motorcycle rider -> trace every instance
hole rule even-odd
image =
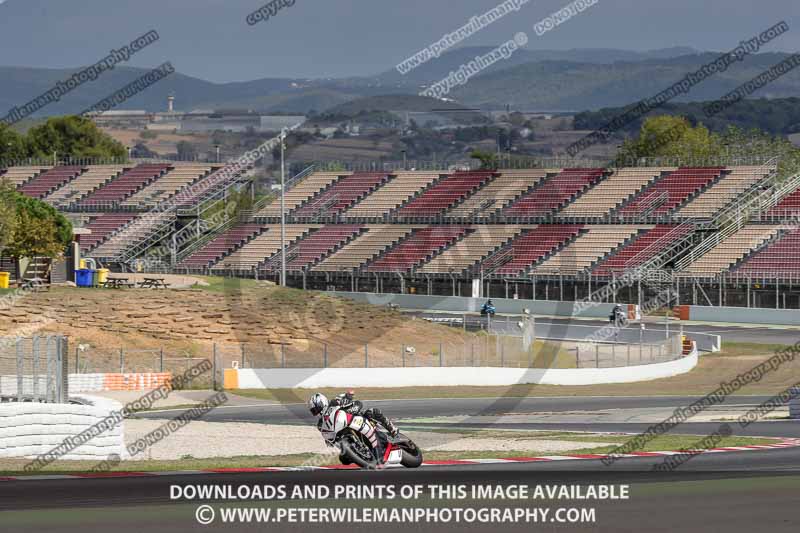
[[[320,393],[316,393],[309,398],[308,406],[312,415],[319,416],[318,425],[318,430],[321,426],[322,422],[322,414],[330,407],[338,407],[346,412],[357,416],[361,416],[371,421],[379,423],[386,429],[393,438],[399,434],[399,429],[383,414],[381,410],[374,408],[363,410],[363,403],[358,400],[354,400],[354,391],[349,390],[338,395],[330,403],[326,397]],[[375,447],[377,443],[373,441],[373,434],[366,435]]]
[[[490,316],[495,314],[496,310],[494,305],[493,304],[491,299],[490,299],[482,306],[481,310],[481,314],[484,315],[488,315]]]

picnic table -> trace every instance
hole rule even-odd
[[[112,288],[119,289],[127,287],[132,288],[136,286],[135,283],[127,281],[127,278],[117,277],[110,277],[110,275],[102,285],[105,288]]]
[[[169,288],[169,284],[165,282],[163,277],[158,278],[156,277],[144,277],[142,282],[138,283],[140,288],[152,288],[157,289],[161,288],[165,289]]]
[[[23,283],[33,292],[47,292],[50,288],[48,280],[41,278],[36,277],[32,278],[23,278]]]

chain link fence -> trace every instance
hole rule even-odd
[[[395,343],[388,342],[343,345],[336,342],[312,338],[282,342],[272,340],[255,343],[213,343],[192,353],[172,351],[166,348],[99,350],[79,345],[70,356],[70,371],[74,373],[101,373],[170,372],[176,376],[205,358],[213,362],[214,371],[192,383],[191,387],[214,386],[222,381],[222,368],[257,368],[268,369],[443,367],[587,368],[603,368],[650,364],[674,360],[683,356],[681,336],[677,331],[667,335],[653,331],[646,333],[634,328],[620,330],[605,337],[594,333],[603,333],[603,327],[570,325],[560,329],[536,326],[533,320],[483,322],[483,326],[471,318],[467,324],[450,324],[473,332],[460,340],[444,339],[418,339]]]
[[[48,336],[18,337],[0,337],[0,401],[28,401],[54,403],[65,403],[69,402],[67,358],[68,346],[65,336]]]

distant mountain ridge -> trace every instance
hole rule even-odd
[[[484,109],[504,109],[506,105],[523,110],[565,110],[580,111],[623,106],[657,93],[681,79],[685,74],[718,57],[719,53],[709,52],[698,53],[685,47],[644,52],[617,50],[519,51],[507,60],[499,62],[447,95],[459,105]],[[265,78],[243,82],[213,83],[176,72],[120,105],[116,109],[166,110],[167,95],[175,94],[177,110],[233,108],[262,112],[322,112],[352,101],[365,98],[376,105],[397,105],[398,98],[369,100],[379,96],[416,96],[425,86],[446,76],[449,72],[490,47],[464,47],[449,52],[404,76],[393,70],[373,76],[333,79]],[[20,106],[53,87],[57,81],[68,78],[79,69],[49,69],[0,66],[0,115],[14,106]],[[751,56],[702,82],[675,100],[679,102],[715,100],[790,55],[782,53],[765,53]],[[144,74],[148,69],[117,67],[42,109],[39,115],[75,113],[87,108]],[[800,95],[800,68],[785,75],[756,93],[754,97],[783,98]],[[419,110],[420,100],[406,98],[410,111]]]

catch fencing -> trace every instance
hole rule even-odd
[[[0,401],[28,401],[52,403],[68,403],[69,397],[67,360],[68,346],[66,337],[53,335],[51,336],[16,337],[0,337]]]

